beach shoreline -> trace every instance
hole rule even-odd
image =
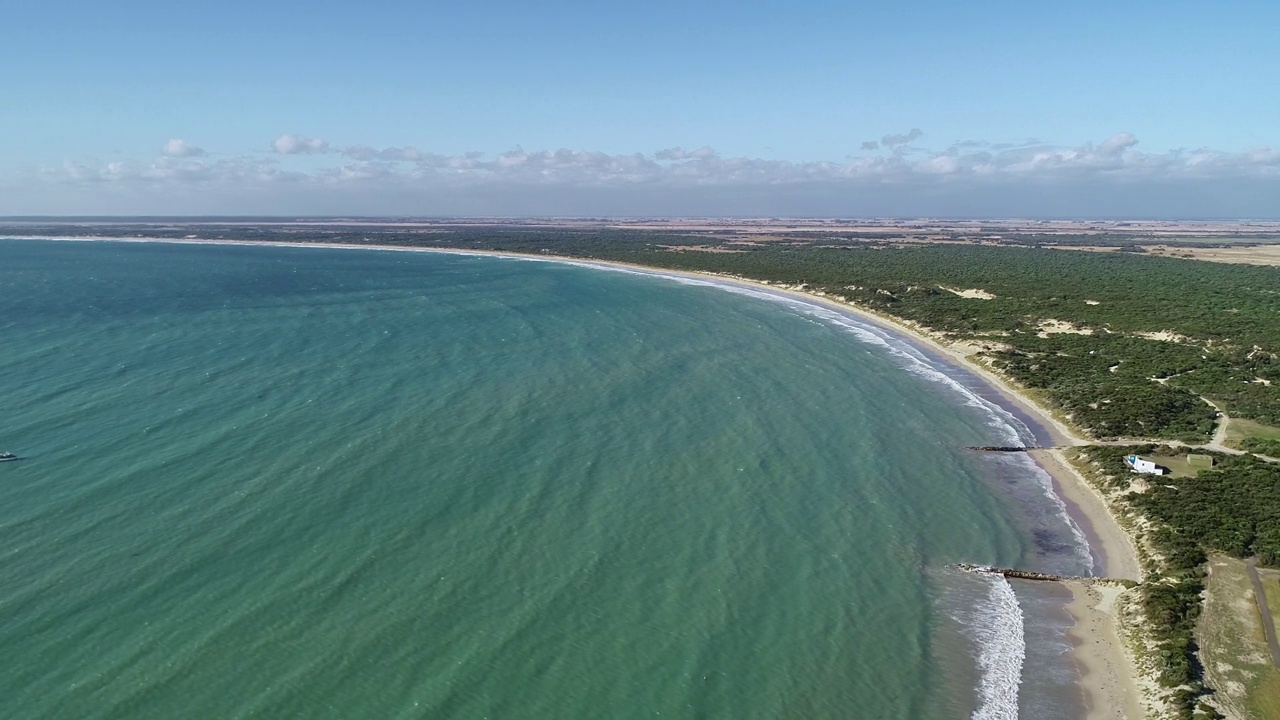
[[[1068,461],[1060,448],[1030,450],[1029,454],[1037,464],[1053,478],[1055,491],[1068,507],[1068,512],[1079,522],[1083,521],[1082,527],[1101,562],[1097,575],[1108,578],[1141,582],[1142,572],[1132,538],[1112,518],[1103,498]],[[1105,514],[1111,522],[1096,522]]]
[[[1087,583],[1079,581],[1065,581],[1064,585],[1072,592],[1072,601],[1066,606],[1076,625],[1066,634],[1072,646],[1073,660],[1079,672],[1079,686],[1084,693],[1085,720],[1121,720],[1144,717],[1137,680],[1125,652],[1118,620],[1117,605],[1125,588],[1117,586]]]
[[[120,237],[13,237],[9,238],[89,242],[97,241],[175,244],[427,252],[565,263],[608,270],[621,270],[652,276],[695,280],[709,284],[750,289],[821,306],[850,315],[940,357],[946,363],[974,375],[1004,401],[1037,423],[1049,436],[1054,448],[1031,450],[1030,457],[1052,478],[1054,489],[1102,562],[1098,575],[1140,581],[1141,573],[1132,538],[1118,523],[1099,494],[1065,458],[1060,447],[1087,444],[1080,435],[1010,381],[982,364],[972,352],[968,353],[937,334],[835,298],[796,287],[781,286],[728,275],[664,269],[626,263],[561,256],[496,251],[414,246],[395,246],[331,243]],[[1114,609],[1119,588],[1068,582],[1074,598],[1067,609],[1077,623],[1068,635],[1074,647],[1072,659],[1078,669],[1080,686],[1087,698],[1088,718],[1141,717],[1129,713],[1138,706],[1135,673],[1125,656]]]

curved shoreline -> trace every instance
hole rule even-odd
[[[893,335],[934,361],[973,377],[982,387],[968,387],[1027,425],[1038,440],[1045,438],[1052,446],[1071,446],[1087,444],[1077,433],[1011,383],[944,340],[901,321],[822,294],[726,275],[656,268],[626,263],[550,255],[434,247],[264,241],[176,239],[166,238],[11,236],[2,239],[19,239],[88,242],[97,241],[191,245],[252,246],[441,253],[559,263],[680,280],[690,280],[727,289],[735,288],[825,308]],[[1079,684],[1087,699],[1088,717],[1129,717],[1129,707],[1091,707],[1099,698],[1115,699],[1116,691],[1104,683],[1120,674],[1122,688],[1133,688],[1133,671],[1125,660],[1111,608],[1115,602],[1103,602],[1083,589],[1068,585],[1076,598],[1067,609],[1077,621],[1070,635],[1076,648],[1072,655],[1080,676]],[[1104,576],[1140,580],[1141,573],[1131,537],[1122,529],[1099,495],[1056,449],[1031,453],[1032,460],[1053,479],[1053,489],[1074,521],[1084,533]]]

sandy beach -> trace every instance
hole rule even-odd
[[[1126,655],[1116,620],[1116,604],[1124,587],[1069,581],[1064,584],[1072,591],[1073,599],[1067,609],[1077,623],[1068,636],[1072,643],[1075,663],[1079,669],[1088,720],[1134,719],[1143,717],[1138,688],[1129,660]]]
[[[953,345],[939,336],[834,298],[795,288],[777,286],[736,277],[652,268],[636,265],[575,258],[490,251],[419,247],[220,240],[188,240],[149,238],[42,238],[69,241],[93,241],[158,242],[184,244],[256,245],[293,248],[372,249],[406,252],[435,252],[559,262],[652,275],[694,279],[705,282],[751,288],[814,303],[857,316],[864,321],[907,338],[975,375],[1048,432],[1056,446],[1085,445],[1080,435],[1016,387],[977,361],[969,347]],[[1090,718],[1142,718],[1134,675],[1118,631],[1114,609],[1121,587],[1068,581],[1074,600],[1067,608],[1077,622],[1070,635]],[[1070,464],[1058,449],[1033,450],[1031,457],[1054,479],[1054,487],[1083,531],[1101,564],[1096,574],[1112,578],[1142,579],[1132,540],[1116,521],[1101,497]]]
[[[1141,695],[1132,662],[1126,653],[1118,622],[1117,603],[1121,594],[1128,590],[1122,586],[1068,581],[1063,584],[1071,590],[1073,599],[1066,609],[1076,623],[1067,636],[1073,647],[1072,658],[1080,677],[1080,687],[1084,694],[1088,720],[1095,720],[1145,717],[1138,699]],[[1038,464],[1054,477],[1055,487],[1073,515],[1091,519],[1082,528],[1101,563],[1098,574],[1120,579],[1141,580],[1142,572],[1130,537],[1110,516],[1103,499],[1079,474],[1064,457],[1060,449],[1032,451]],[[1105,515],[1108,522],[1092,521]]]

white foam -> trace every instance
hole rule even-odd
[[[981,672],[978,690],[978,706],[971,717],[975,720],[1018,720],[1018,693],[1026,651],[1022,611],[1010,583],[1001,575],[990,573],[980,574],[990,585],[987,601],[979,604],[975,610],[974,632],[979,643],[978,666]]]

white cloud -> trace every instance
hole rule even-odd
[[[204,150],[181,139],[174,138],[168,141],[164,146],[162,150],[163,155],[171,157],[199,157],[207,154]]]
[[[329,199],[309,211],[477,214],[911,214],[1240,215],[1277,216],[1273,198],[1280,195],[1280,150],[1265,147],[1236,152],[1207,149],[1142,152],[1133,133],[1119,133],[1100,142],[1062,148],[1031,140],[1008,144],[967,141],[940,151],[902,146],[919,131],[884,138],[892,153],[868,152],[838,162],[774,160],[724,156],[707,146],[690,151],[676,146],[652,153],[617,154],[571,149],[528,151],[521,148],[494,155],[473,152],[454,155],[432,153],[412,146],[333,148],[323,141],[287,134],[272,144],[279,155],[328,154],[327,165],[300,169],[292,158],[254,154],[216,160],[167,152],[150,163],[69,162],[39,173],[45,184],[82,188],[85,193],[120,192],[160,195],[190,191],[193,198],[224,196],[248,205],[285,197]],[[1163,213],[1137,210],[1164,206]]]
[[[348,164],[291,174],[324,183],[341,176],[341,167],[360,177],[372,176],[369,168],[378,167],[377,177],[416,180],[432,178],[451,183],[517,183],[583,185],[613,185],[637,183],[661,183],[671,185],[773,185],[818,181],[857,183],[932,181],[943,175],[963,182],[1002,178],[1009,181],[1046,180],[1092,176],[1157,181],[1210,177],[1280,176],[1280,150],[1263,147],[1236,153],[1206,149],[1147,154],[1137,150],[1138,139],[1132,133],[1119,133],[1101,142],[1069,147],[1039,145],[1003,145],[969,142],[956,144],[946,150],[854,156],[843,162],[815,161],[800,162],[724,156],[708,146],[690,150],[675,146],[649,154],[620,154],[568,149],[529,151],[519,148],[492,156],[474,152],[457,155],[434,154],[411,146],[380,148],[369,146],[332,147],[320,140],[285,134],[272,143],[277,153],[287,155],[331,153],[341,155]],[[239,178],[250,167],[271,167],[273,177],[279,170],[274,161],[254,160],[247,156],[215,163],[197,159],[202,151],[182,141],[170,141],[163,156],[149,166],[70,164],[49,172],[71,181],[158,177],[179,173],[216,179],[232,169]],[[920,131],[914,130],[903,135],[887,136],[882,145],[897,146]]]
[[[1105,141],[1099,146],[1098,151],[1101,155],[1111,157],[1119,155],[1133,147],[1138,143],[1137,138],[1131,133],[1123,132],[1115,135]]]
[[[303,154],[322,154],[329,151],[329,144],[325,141],[286,133],[277,138],[272,144],[273,149],[276,153],[288,155]]]

